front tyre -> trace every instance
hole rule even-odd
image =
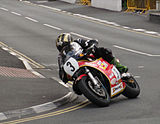
[[[130,98],[136,98],[140,93],[140,88],[137,82],[132,75],[131,77],[126,80],[123,81],[126,83],[126,87],[122,94],[127,97]]]
[[[78,83],[78,87],[84,96],[88,98],[91,102],[98,106],[102,107],[109,106],[110,102],[110,97],[106,89],[101,82],[101,81],[97,79],[98,81],[100,86],[99,89],[95,88],[95,86],[93,86],[93,84],[90,79],[86,76],[84,76]]]

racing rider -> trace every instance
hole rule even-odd
[[[61,79],[64,83],[67,83],[68,81],[66,73],[65,73],[63,68],[62,65],[63,65],[62,63],[62,59],[63,57],[61,53],[66,46],[70,46],[68,47],[73,48],[77,49],[75,48],[80,47],[84,50],[82,51],[87,51],[94,44],[95,48],[94,46],[93,55],[97,58],[98,58],[102,57],[105,60],[111,64],[114,64],[121,74],[124,73],[126,73],[128,70],[127,66],[125,66],[119,63],[113,55],[111,49],[106,48],[102,47],[96,47],[98,46],[98,41],[96,40],[89,40],[79,39],[73,40],[73,39],[70,33],[63,33],[59,35],[56,41],[56,46],[60,53],[59,54],[58,59],[59,71],[59,75]]]

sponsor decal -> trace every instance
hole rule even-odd
[[[103,62],[99,60],[97,63],[99,66],[101,68],[105,70],[106,70],[106,69],[108,66],[108,64],[103,61]]]
[[[111,94],[112,96],[117,94],[119,92],[123,90],[124,89],[122,81],[121,83],[112,88],[111,89]]]
[[[109,77],[111,78],[109,79],[113,78],[114,74],[112,72]]]
[[[116,84],[117,79],[115,78],[114,77],[111,81],[112,86],[113,85]]]
[[[96,67],[96,64],[91,63],[87,63],[87,65],[91,66]]]
[[[119,79],[120,81],[121,75],[120,77],[120,73],[115,66],[113,66],[112,71],[116,77],[118,82]]]

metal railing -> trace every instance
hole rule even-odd
[[[141,10],[141,14],[142,13],[148,10],[152,9],[156,9],[156,0],[127,0],[127,9],[128,7],[127,12],[130,11],[135,12],[137,10]]]
[[[90,7],[91,3],[91,0],[79,0],[79,3],[83,5],[89,5]]]

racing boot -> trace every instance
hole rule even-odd
[[[79,89],[75,83],[73,83],[72,87],[74,92],[78,95],[82,95],[82,93]]]
[[[121,64],[115,59],[117,58],[114,58],[111,62],[112,65],[113,63],[121,74],[126,73],[128,71],[128,67]]]

